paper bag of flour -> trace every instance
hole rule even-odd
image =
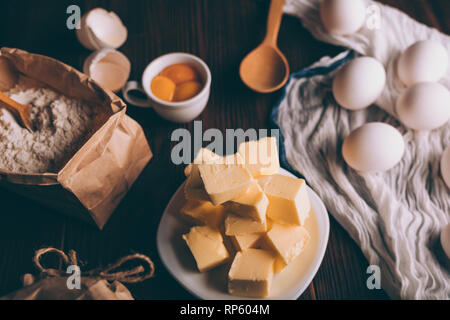
[[[113,93],[100,87],[86,75],[67,65],[52,58],[26,52],[18,49],[2,48],[0,52],[0,90],[6,91],[14,87],[21,78],[31,79],[67,97],[77,99],[95,107],[100,116],[96,122],[97,129],[58,172],[34,173],[11,172],[0,168],[0,185],[13,191],[50,206],[65,214],[71,215],[94,223],[101,229],[151,158],[152,154],[144,133],[139,124],[125,114],[126,106],[122,100]]]

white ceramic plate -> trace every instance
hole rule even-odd
[[[200,273],[190,252],[181,235],[189,231],[190,226],[176,216],[186,201],[184,195],[184,182],[171,199],[161,219],[157,234],[157,248],[162,261],[171,274],[189,292],[201,299],[210,300],[226,300],[237,299],[242,300],[247,298],[233,296],[227,293],[227,275],[231,262],[204,273]],[[309,285],[316,273],[322,261],[327,245],[329,233],[329,219],[325,206],[316,193],[308,187],[312,208],[305,226],[311,234],[311,240],[304,252],[294,261],[285,268],[281,273],[274,276],[270,295],[267,299],[288,300],[297,299]],[[280,174],[294,176],[287,171],[280,168]]]

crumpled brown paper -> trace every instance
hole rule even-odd
[[[8,90],[16,84],[19,75],[37,80],[67,96],[79,99],[99,108],[105,116],[105,122],[72,158],[59,173],[25,174],[4,171],[0,169],[0,185],[27,197],[50,206],[64,213],[92,222],[102,229],[110,216],[152,157],[152,153],[142,129],[139,124],[125,114],[126,106],[123,101],[112,92],[102,88],[86,75],[67,65],[52,58],[23,51],[18,49],[2,48],[0,52],[0,90]]]
[[[71,251],[68,256],[60,250],[53,248],[46,248],[37,251],[34,260],[35,265],[41,272],[39,280],[35,281],[34,277],[30,274],[24,275],[24,288],[18,290],[5,296],[0,298],[0,300],[134,300],[132,294],[121,282],[135,283],[143,281],[153,276],[154,270],[154,266],[151,260],[147,256],[140,254],[135,254],[122,258],[116,263],[104,269],[88,271],[82,273],[80,279],[80,288],[75,288],[67,284],[72,282],[63,270],[43,268],[40,262],[41,257],[49,253],[57,253],[62,259],[65,266],[73,265],[77,265],[76,256],[75,252]],[[128,262],[135,260],[141,263],[136,267],[128,270],[116,271],[120,269]]]

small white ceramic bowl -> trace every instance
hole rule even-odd
[[[209,99],[211,83],[211,73],[206,63],[196,56],[186,53],[171,53],[159,57],[152,61],[145,69],[140,83],[133,81],[128,82],[122,90],[124,99],[132,105],[143,107],[153,107],[158,114],[166,119],[174,122],[185,123],[193,120],[200,115],[206,106]],[[167,102],[156,97],[151,90],[151,81],[156,76],[164,69],[168,66],[180,63],[188,64],[195,69],[201,78],[203,87],[199,94],[188,100],[177,102]],[[146,94],[147,99],[137,98],[129,93],[135,90],[140,91]]]

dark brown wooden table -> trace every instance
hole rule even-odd
[[[92,1],[59,0],[49,1],[12,1],[0,0],[0,46],[15,47],[53,57],[80,69],[89,52],[78,43],[73,31],[66,29],[66,8],[71,4],[78,4],[83,12],[96,6],[116,11],[129,29],[128,41],[119,49],[128,56],[133,64],[131,78],[138,79],[147,63],[162,54],[177,51],[190,52],[204,59],[210,67],[213,77],[211,97],[207,108],[199,118],[203,123],[203,129],[218,128],[223,131],[227,128],[267,128],[270,109],[279,97],[279,93],[262,95],[252,92],[241,83],[238,74],[238,67],[241,60],[264,36],[268,2],[253,0],[238,0],[230,1],[214,0],[188,1],[146,0],[123,1],[115,0]],[[167,202],[184,179],[183,167],[170,163],[170,151],[174,144],[170,140],[171,131],[181,127],[192,129],[192,124],[182,125],[171,123],[160,118],[151,110],[138,109],[130,106],[127,113],[142,125],[155,156],[146,168],[113,215],[103,231],[4,190],[0,190],[0,296],[19,288],[21,274],[35,271],[31,261],[35,250],[49,245],[67,251],[74,248],[87,269],[106,265],[129,253],[141,252],[150,256],[157,263],[155,277],[142,283],[128,286],[137,299],[189,299],[194,298],[171,277],[159,260],[155,244],[157,226]],[[331,232],[325,258],[315,278],[300,299],[384,299],[389,297],[381,290],[368,291],[366,284],[368,263],[361,251],[340,225],[331,217]],[[343,49],[315,41],[295,17],[284,16],[280,32],[279,47],[285,54],[293,71],[306,67],[325,55],[335,55]],[[421,22],[449,33],[450,27],[448,0],[383,0],[383,2],[401,9]],[[56,259],[48,259],[47,263],[57,263]]]

